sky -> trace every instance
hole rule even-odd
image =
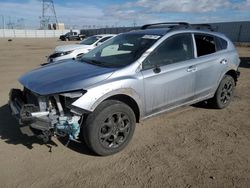
[[[250,21],[250,0],[126,0],[76,0],[72,1],[60,0],[54,0],[54,4],[58,19],[59,22],[64,22],[66,26],[73,28],[95,27],[99,26],[100,27],[128,26],[141,25],[149,23],[160,22],[183,21],[194,23],[204,23],[232,21]],[[42,14],[42,5],[41,0],[0,0],[0,28],[3,24],[3,17],[5,24],[12,23],[23,25],[29,28],[35,28],[39,27],[39,20]],[[51,11],[47,11],[47,15],[51,15]]]

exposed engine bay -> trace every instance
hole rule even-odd
[[[40,96],[25,88],[23,91],[16,89],[12,89],[10,93],[10,99],[9,103],[13,113],[17,118],[22,126],[28,126],[33,133],[40,138],[45,142],[48,142],[54,135],[62,137],[68,137],[69,141],[73,140],[77,141],[79,139],[80,129],[83,119],[81,114],[71,107],[71,104],[75,101],[81,96],[82,96],[82,92],[77,92],[58,94],[47,96]]]

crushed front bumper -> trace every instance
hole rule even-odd
[[[18,120],[19,126],[20,129],[22,133],[28,136],[34,136],[38,134],[36,133],[40,131],[40,132],[49,130],[50,126],[50,122],[48,118],[43,119],[41,118],[36,118],[32,116],[32,113],[37,112],[39,112],[39,107],[36,106],[32,104],[26,104],[25,96],[24,95],[22,91],[18,89],[12,89],[9,94],[9,102],[8,102],[12,115]]]

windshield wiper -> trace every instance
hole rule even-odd
[[[80,59],[90,64],[92,64],[105,67],[111,67],[109,66],[108,66],[106,62],[103,62],[91,59],[84,58]]]
[[[86,58],[83,58],[83,56],[80,60],[80,61],[85,62],[89,64],[93,64],[91,60]]]

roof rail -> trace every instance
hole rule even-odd
[[[205,29],[212,31],[215,31],[213,27],[209,24],[191,24],[191,26],[190,24],[191,28],[200,30]]]
[[[147,24],[142,26],[141,29],[143,30],[149,28],[147,27],[156,26],[164,25],[173,26],[183,26],[188,27],[191,25],[189,23],[183,22],[163,22],[161,23]]]
[[[161,23],[147,24],[142,26],[141,29],[144,30],[152,26],[158,26],[160,27],[162,25],[167,25],[165,26],[171,29],[171,30],[184,29],[191,29],[204,30],[215,31],[215,29],[209,24],[191,24],[184,22],[165,22]]]

